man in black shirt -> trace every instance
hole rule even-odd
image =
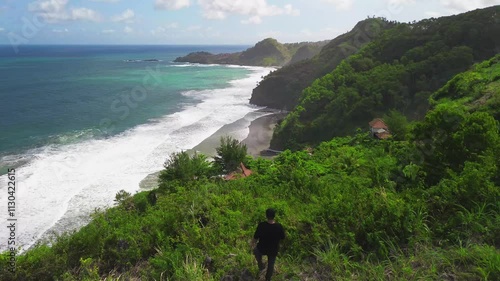
[[[258,239],[258,245],[254,248],[253,252],[256,258],[258,265],[260,273],[265,269],[265,267],[262,261],[262,256],[267,255],[268,259],[268,263],[266,275],[266,281],[270,281],[272,275],[274,271],[274,264],[277,256],[279,245],[279,241],[285,238],[285,233],[282,225],[274,221],[275,215],[275,210],[270,208],[266,210],[267,221],[259,223],[254,235],[252,242],[252,248]]]

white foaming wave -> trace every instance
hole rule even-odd
[[[191,63],[188,63],[184,64],[174,64],[169,66],[172,67],[192,67],[205,68],[210,67],[223,66],[225,65],[215,64],[207,64]]]
[[[185,127],[177,131],[176,137],[184,134],[188,134],[192,135],[191,142],[186,142],[179,148],[184,149],[189,149],[214,133],[219,129],[226,124],[231,123],[243,117],[248,113],[259,109],[260,108],[249,105],[248,100],[251,94],[253,87],[263,74],[267,74],[270,70],[265,68],[257,68],[253,75],[248,78],[237,80],[231,82],[232,88],[211,90],[193,91],[187,91],[182,94],[202,101],[194,106],[190,106],[180,113],[180,118],[198,119],[196,123],[193,122],[193,127]]]
[[[274,67],[270,67],[250,66],[241,65],[223,64],[210,64],[190,63],[176,64],[173,62],[174,64],[166,66],[169,67],[177,67],[181,68],[192,67],[200,68],[215,67],[222,67],[238,69],[246,69],[254,71],[261,71],[262,69],[266,69],[266,73],[267,75],[270,71],[274,71],[278,68]]]
[[[209,98],[211,102],[215,102],[212,100],[221,100],[218,102],[229,104],[234,104],[234,101],[239,100],[243,97],[250,97],[247,90],[248,88],[253,89],[262,76],[269,74],[273,69],[269,68],[257,67],[244,67],[254,71],[255,74],[247,78],[236,80],[230,81],[231,88],[220,89],[212,90],[204,90],[198,91],[194,90],[188,91],[181,93],[185,96],[202,100]],[[248,104],[248,99],[244,102]],[[228,102],[227,99],[232,99]],[[221,101],[223,100],[227,102]]]
[[[80,143],[48,146],[29,152],[31,161],[16,170],[17,185],[16,214],[18,222],[17,242],[25,249],[31,246],[49,230],[58,233],[75,229],[88,222],[90,213],[96,208],[102,208],[112,205],[115,194],[122,189],[132,193],[139,191],[139,182],[146,176],[161,169],[166,158],[173,152],[191,148],[215,132],[224,125],[235,121],[258,108],[247,104],[253,87],[263,74],[267,74],[271,70],[264,68],[256,68],[248,78],[231,82],[232,88],[215,90],[197,91],[203,97],[197,105],[187,107],[181,111],[159,119],[154,122],[139,126],[117,136],[99,140],[87,140]],[[7,206],[7,176],[0,176],[0,205]],[[0,212],[0,220],[7,221],[6,212]],[[6,239],[7,231],[1,231],[0,239]],[[5,250],[3,242],[0,246],[0,251]],[[242,128],[242,136],[246,129]]]

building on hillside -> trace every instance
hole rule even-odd
[[[369,123],[370,129],[370,133],[374,138],[381,139],[386,139],[392,136],[387,125],[383,120],[379,118],[376,118]]]
[[[225,176],[224,177],[225,180],[234,180],[240,178],[245,178],[251,175],[252,173],[252,171],[246,167],[243,163],[240,163],[240,167],[238,170],[238,171],[233,172]]]

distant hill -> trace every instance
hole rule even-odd
[[[266,106],[274,108],[291,110],[297,105],[299,97],[304,89],[312,84],[313,81],[325,75],[333,70],[342,60],[355,53],[363,46],[370,42],[382,32],[387,29],[392,27],[396,24],[380,19],[372,18],[360,22],[349,32],[337,37],[324,46],[318,54],[308,46],[303,46],[297,51],[295,56],[290,62],[290,64],[268,75],[253,92],[250,103],[261,106]]]
[[[422,119],[429,108],[428,100],[431,94],[446,84],[453,76],[470,68],[473,64],[490,58],[500,52],[500,5],[454,16],[428,19],[412,24],[398,24],[378,37],[356,54],[343,61],[331,72],[311,84],[301,95],[298,105],[276,129],[272,142],[273,148],[287,148],[298,149],[304,146],[316,144],[334,137],[353,134],[357,128],[365,128],[371,119],[382,116],[390,110],[397,110],[411,120]],[[288,76],[283,76],[282,81],[291,81]],[[300,68],[300,64],[293,66]],[[305,71],[309,70],[303,65]]]
[[[268,38],[259,42],[254,46],[242,52],[235,53],[215,54],[204,52],[199,52],[191,53],[186,56],[177,58],[174,62],[184,62],[206,64],[227,64],[253,66],[282,66],[292,62],[296,62],[310,58],[319,53],[322,47],[328,43],[328,41],[314,42],[305,42],[290,44],[283,44],[272,38]]]

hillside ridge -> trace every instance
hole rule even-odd
[[[310,58],[319,53],[322,47],[328,43],[328,41],[311,42],[289,43],[282,44],[273,38],[266,38],[253,46],[242,52],[232,53],[213,54],[208,52],[194,52],[182,57],[175,58],[174,62],[181,62],[205,64],[225,64],[234,65],[257,66],[271,66],[278,67],[297,62]]]

